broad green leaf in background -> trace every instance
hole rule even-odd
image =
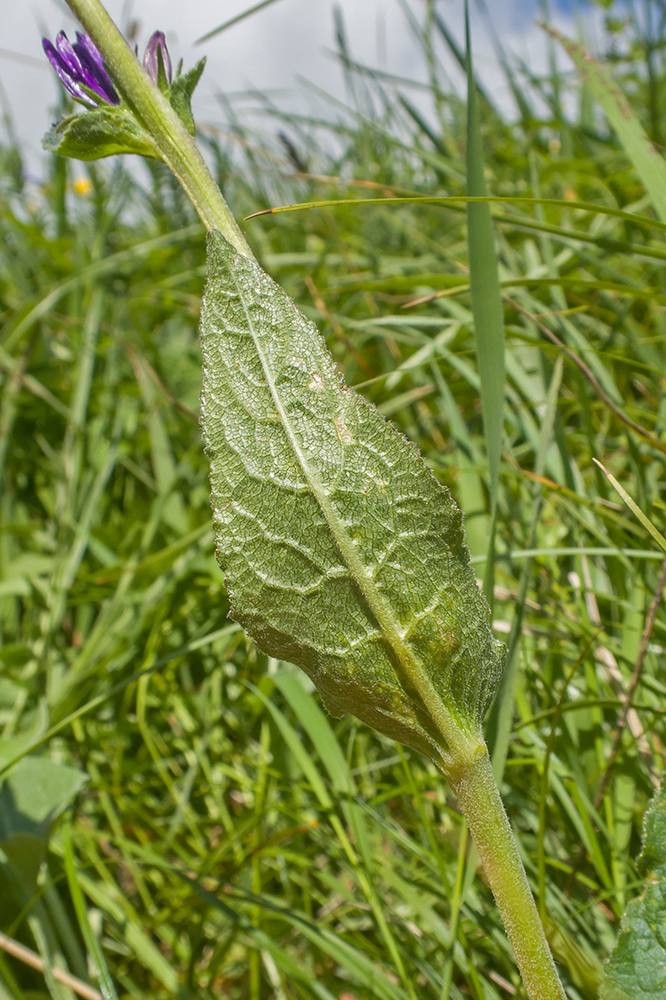
[[[77,769],[57,763],[46,757],[29,756],[18,762],[0,786],[0,849],[17,880],[25,892],[31,892],[36,880],[44,857],[52,823],[88,780],[85,774]]]
[[[44,736],[49,726],[49,713],[46,699],[42,699],[38,704],[30,725],[19,735],[9,738],[0,739],[0,770],[8,769],[16,760],[30,752],[34,743]],[[14,703],[20,695],[15,686],[8,691]],[[10,683],[7,678],[3,678],[0,694],[3,688],[7,688]]]
[[[546,27],[547,31],[562,44],[573,61],[582,78],[589,86],[592,94],[601,106],[620,141],[626,155],[634,166],[649,196],[656,214],[662,222],[666,222],[666,164],[644,131],[629,102],[606,68],[592,57],[581,44],[567,38],[551,27]]]
[[[425,466],[417,450],[366,401],[345,386],[315,326],[300,313],[285,293],[252,261],[237,254],[218,233],[210,233],[208,277],[202,320],[203,369],[202,419],[211,465],[212,499],[218,552],[235,616],[267,654],[299,664],[314,680],[330,713],[338,716],[348,711],[388,735],[432,757],[441,767],[462,733],[475,735],[501,676],[504,648],[490,632],[487,608],[475,582],[458,507]]]
[[[638,872],[645,880],[645,889],[640,897],[629,904],[622,918],[620,934],[615,948],[605,967],[605,977],[600,994],[601,1000],[655,1000],[666,996],[666,781],[662,780],[661,788],[657,791],[645,816],[643,848],[637,863]]]

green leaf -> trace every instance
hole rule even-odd
[[[196,126],[191,107],[191,98],[205,67],[206,59],[200,61],[187,73],[177,77],[173,80],[168,95],[170,103],[192,136],[196,135]]]
[[[49,725],[49,712],[47,702],[45,698],[38,702],[30,726],[24,731],[14,737],[0,739],[0,768],[4,769],[20,757],[29,752],[34,742],[40,739],[47,732]]]
[[[621,497],[627,506],[651,535],[659,547],[666,553],[666,539],[642,510],[638,506],[633,499],[627,492],[613,475],[594,457],[593,462],[600,468],[611,484]]]
[[[629,102],[606,68],[592,57],[581,44],[567,38],[554,29],[546,26],[546,30],[561,43],[573,61],[584,82],[589,85],[591,93],[602,108],[621,142],[624,152],[635,168],[649,196],[656,214],[662,222],[666,222],[666,164],[645,133]]]
[[[199,44],[205,41],[207,41],[221,33],[230,27],[238,23],[254,13],[272,4],[276,0],[260,0],[256,4],[227,20],[220,25],[205,34],[196,40],[195,44]]]
[[[483,585],[484,592],[491,608],[494,600],[495,546],[499,468],[502,448],[505,376],[503,311],[490,203],[469,201],[467,207],[470,287],[480,385],[481,406],[490,477],[491,520]],[[465,4],[467,86],[468,90],[467,121],[467,193],[470,198],[487,198],[478,98],[473,68],[468,3]]]
[[[493,225],[489,202],[468,202],[467,209],[471,296],[481,391],[481,404],[490,473],[491,499],[494,510],[496,500],[502,439],[504,398],[504,331],[503,312]],[[473,69],[468,15],[466,6],[467,71],[468,95],[467,136],[467,194],[473,198],[487,198],[478,101]]]
[[[460,510],[425,466],[417,450],[363,398],[345,386],[316,328],[256,263],[236,253],[218,233],[209,233],[208,280],[202,317],[203,369],[202,422],[211,464],[212,499],[218,552],[235,616],[267,654],[296,663],[310,675],[333,716],[351,712],[375,728],[445,764],[446,751],[478,737],[481,720],[501,676],[505,648],[491,636],[486,605],[478,589],[465,544]]]
[[[666,996],[666,781],[662,781],[661,787],[655,794],[644,820],[643,849],[637,863],[637,870],[646,882],[643,894],[629,904],[622,918],[620,932],[616,946],[605,967],[605,978],[600,993],[601,1000],[655,1000]]]
[[[141,926],[141,922],[117,885],[102,882],[97,882],[80,869],[78,875],[78,881],[82,890],[99,910],[116,925],[116,932],[122,943],[155,977],[165,988],[168,996],[172,996],[181,1000],[189,1000],[191,994],[180,984],[178,974],[166,956],[162,952],[150,934]]]
[[[51,825],[57,816],[75,796],[87,780],[86,775],[79,770],[53,762],[49,757],[27,757],[17,763],[0,787],[0,847],[19,883],[26,892],[32,891],[45,855]]]
[[[129,109],[123,106],[102,107],[66,117],[54,125],[44,137],[42,143],[44,149],[60,155],[82,160],[94,160],[117,154],[128,153],[161,159],[160,154],[151,136],[141,128]]]
[[[79,869],[77,865],[72,844],[72,831],[70,821],[65,821],[62,826],[61,837],[64,854],[64,864],[69,889],[81,932],[89,955],[89,961],[92,965],[101,989],[103,1000],[117,1000],[117,993],[98,936],[93,930],[84,895],[79,882]]]

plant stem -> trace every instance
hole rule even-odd
[[[242,255],[252,258],[252,253],[194,140],[168,101],[145,71],[99,0],[67,0],[68,5],[79,20],[101,53],[115,85],[140,122],[153,139],[161,155],[185,189],[207,229],[219,231]]]
[[[501,915],[528,995],[531,1000],[567,1000],[558,976],[518,850],[499,792],[486,747],[474,760],[462,766],[454,776],[450,776],[462,812],[466,819],[478,850],[485,873]]]
[[[566,1000],[497,786],[486,746],[480,734],[470,734],[452,724],[449,712],[442,711],[429,683],[419,673],[417,687],[438,728],[443,731],[453,762],[445,774],[453,787],[478,849],[483,866],[503,920],[530,1000]],[[115,84],[141,124],[152,137],[161,155],[187,192],[207,229],[219,231],[242,255],[252,258],[252,253],[193,139],[169,103],[139,63],[99,0],[66,0],[100,51]]]

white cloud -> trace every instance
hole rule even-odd
[[[134,20],[140,27],[137,39],[141,48],[154,28],[165,30],[172,55],[188,67],[205,53],[209,62],[197,97],[197,117],[209,121],[223,121],[216,92],[235,94],[250,87],[271,94],[279,105],[294,107],[304,88],[296,79],[302,76],[340,99],[346,97],[340,66],[326,53],[335,48],[333,0],[279,0],[199,47],[194,44],[198,37],[251,5],[251,0],[108,0],[105,6],[125,31]],[[1,22],[0,76],[10,111],[33,168],[38,170],[41,137],[50,124],[59,84],[41,53],[41,34],[53,37],[62,26],[72,35],[76,27],[64,4],[55,0],[30,0],[25,3],[4,1]],[[426,80],[425,62],[398,0],[338,0],[345,22],[351,54],[356,60],[403,76]],[[524,0],[504,0],[492,8],[493,21],[504,44],[528,58],[535,70],[545,67],[546,40]],[[477,72],[505,106],[511,103],[484,21],[476,14],[472,27]],[[441,0],[436,7],[459,40],[463,38],[463,0]],[[461,76],[450,53],[440,46],[445,72],[460,84]],[[403,0],[405,7],[421,22],[425,11],[424,0]],[[24,62],[8,56],[7,51],[27,57]],[[572,31],[572,24],[562,15],[562,25]]]

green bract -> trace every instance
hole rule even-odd
[[[72,158],[84,160],[94,160],[121,153],[131,153],[161,159],[160,154],[152,138],[137,122],[131,111],[126,106],[116,106],[106,106],[65,117],[50,129],[43,138],[42,145],[48,151]]]
[[[382,732],[430,756],[446,768],[449,749],[459,755],[461,743],[473,744],[501,676],[505,647],[492,637],[487,607],[470,566],[460,510],[425,465],[417,449],[358,394],[346,387],[317,329],[256,263],[236,253],[220,234],[212,232],[208,244],[208,278],[202,320],[203,367],[202,420],[211,466],[212,497],[218,554],[236,617],[268,654],[297,663],[311,676],[331,714],[350,712]]]
[[[622,918],[620,934],[614,951],[605,967],[605,978],[600,994],[601,1000],[657,1000],[666,996],[666,780],[662,780],[661,788],[656,793],[644,821],[643,850],[637,862],[637,870],[646,882],[644,893],[629,904]]]
[[[105,105],[66,117],[52,126],[41,142],[46,151],[73,158],[88,161],[118,154],[134,154],[159,159],[163,157],[152,137],[126,104],[116,105]],[[170,85],[166,84],[165,96],[191,135],[197,134],[191,107],[192,96],[204,70],[206,60],[202,59],[187,73],[176,76]]]
[[[184,74],[176,76],[167,92],[167,96],[172,106],[191,135],[196,135],[196,126],[191,107],[192,96],[204,70],[206,62],[205,58],[197,63],[191,70]]]

